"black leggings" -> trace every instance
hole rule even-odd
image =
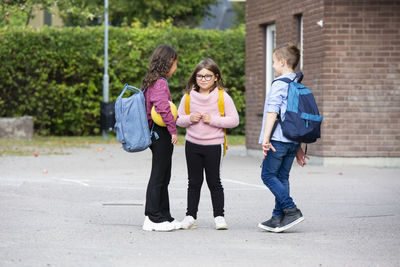
[[[207,184],[210,190],[214,217],[220,216],[224,216],[224,193],[220,178],[220,169],[222,149],[222,145],[199,145],[186,141],[185,150],[188,173],[188,184],[187,211],[186,215],[193,216],[196,220],[197,215],[201,189],[204,178],[203,175],[204,169],[205,171]]]
[[[151,221],[157,223],[167,221],[171,221],[175,220],[171,216],[170,212],[168,188],[171,176],[171,166],[173,149],[173,145],[171,142],[171,136],[166,127],[161,127],[157,125],[154,125],[154,130],[159,136],[158,141],[152,136],[152,144],[150,148],[152,152],[152,166],[151,173],[147,189],[146,196],[145,215],[148,216]]]

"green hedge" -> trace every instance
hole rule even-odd
[[[24,28],[0,28],[0,117],[11,117],[29,115],[34,117],[36,132],[42,135],[91,135],[100,133],[100,103],[102,99],[103,59],[104,47],[103,35],[104,29],[100,27],[76,28],[46,28],[39,30]],[[179,54],[178,69],[169,82],[170,88],[174,102],[178,104],[187,80],[195,65],[201,60],[207,57],[214,59],[221,68],[226,84],[240,114],[241,122],[239,127],[230,132],[234,134],[244,134],[244,120],[245,102],[244,98],[245,80],[244,72],[245,48],[245,36],[244,27],[225,31],[177,28],[170,26],[163,27],[135,28],[109,28],[109,55],[110,101],[115,101],[125,83],[139,87],[146,71],[152,51],[160,44],[168,44],[175,48]]]

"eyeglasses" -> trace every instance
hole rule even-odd
[[[200,81],[201,81],[204,77],[205,81],[210,81],[214,75],[206,74],[207,75],[196,74],[196,79]]]

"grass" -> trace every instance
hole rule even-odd
[[[111,136],[107,139],[103,139],[102,136],[88,136],[84,137],[68,136],[36,136],[31,140],[20,140],[8,139],[0,138],[0,156],[8,156],[13,155],[20,156],[33,155],[34,153],[45,154],[67,154],[69,153],[63,149],[70,148],[89,148],[91,144],[117,143],[117,142],[114,136]]]
[[[0,156],[29,156],[37,153],[41,155],[58,154],[69,154],[68,148],[89,148],[91,144],[118,144],[118,142],[113,134],[109,134],[107,139],[103,139],[102,136],[87,136],[83,137],[71,136],[60,136],[62,137],[54,136],[36,136],[31,140],[17,140],[0,138]],[[245,144],[245,136],[228,136],[228,143],[230,146],[243,145]],[[184,145],[185,141],[184,135],[178,135],[178,145]]]

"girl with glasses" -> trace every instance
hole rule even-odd
[[[232,98],[226,93],[223,87],[224,83],[222,77],[220,69],[214,61],[210,59],[205,59],[198,64],[195,68],[187,83],[186,89],[187,93],[183,96],[178,109],[178,114],[177,125],[186,128],[186,135],[185,152],[187,165],[188,175],[187,209],[186,216],[181,223],[183,229],[191,229],[196,228],[197,224],[196,222],[201,189],[204,178],[203,174],[205,170],[207,184],[210,191],[216,228],[218,230],[228,229],[224,216],[224,193],[220,176],[220,167],[224,150],[225,128],[233,128],[239,125],[239,117]],[[221,106],[223,106],[223,116],[221,116]]]

